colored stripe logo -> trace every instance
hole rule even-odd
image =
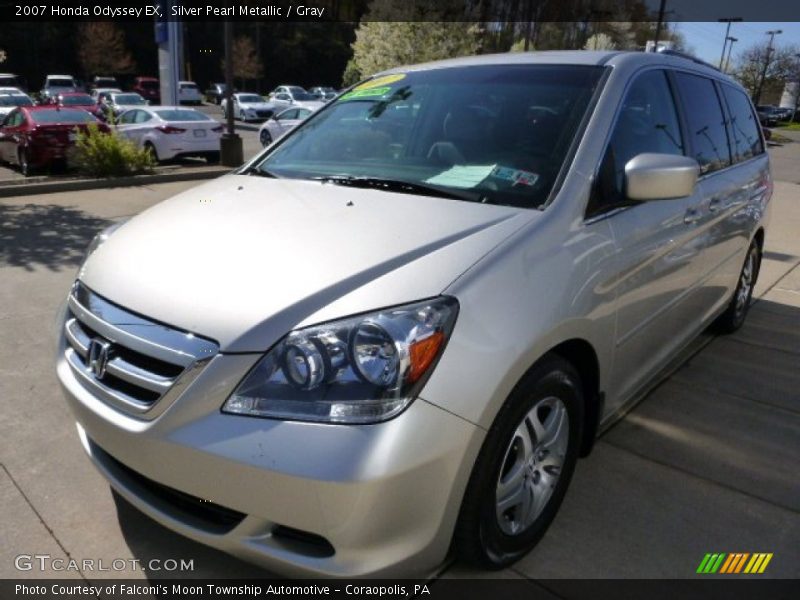
[[[773,556],[773,553],[706,553],[697,569],[696,573],[701,574],[759,574],[764,573]]]

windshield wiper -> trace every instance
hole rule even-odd
[[[376,189],[384,191],[411,194],[417,194],[452,199],[475,201],[480,200],[477,194],[457,193],[432,185],[385,178],[344,175],[325,175],[310,178],[311,180],[359,188]]]

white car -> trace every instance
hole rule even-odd
[[[202,95],[196,83],[189,81],[178,81],[178,100],[180,104],[189,104],[202,105]]]
[[[120,115],[116,128],[120,135],[131,140],[139,147],[147,149],[158,162],[180,157],[199,156],[206,158],[208,162],[219,162],[220,138],[223,131],[222,124],[197,110],[179,106],[160,106],[152,107],[142,106],[127,110]]]
[[[40,93],[41,98],[44,100],[55,97],[61,93],[69,93],[79,91],[79,87],[71,75],[47,75],[43,88]]]
[[[234,118],[245,122],[253,120],[263,120],[268,119],[278,112],[287,107],[289,103],[284,103],[269,101],[265,100],[262,96],[254,93],[234,93],[232,97],[233,112]],[[224,98],[221,103],[221,107],[223,115],[227,116],[227,98]]]
[[[269,96],[270,100],[277,102],[281,102],[293,105],[316,109],[323,105],[324,101],[320,101],[319,97],[306,91],[303,87],[284,85],[276,88]]]
[[[14,87],[0,87],[0,119],[2,119],[18,106],[33,106],[34,103],[32,99],[18,88]]]
[[[290,107],[275,115],[264,122],[259,131],[259,138],[261,145],[265,147],[281,137],[311,115],[314,109],[301,107]]]

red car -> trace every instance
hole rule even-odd
[[[91,123],[97,124],[101,132],[109,134],[110,128],[86,111],[79,108],[52,106],[19,107],[10,112],[0,125],[0,161],[18,165],[23,175],[28,176],[38,169],[54,165],[64,165],[68,160],[70,150],[74,145],[78,130],[85,131]]]
[[[160,84],[158,79],[151,77],[144,77],[140,76],[135,78],[131,91],[138,93],[152,104],[158,104],[160,101]]]
[[[53,99],[52,104],[61,107],[69,107],[80,108],[87,111],[100,120],[105,121],[105,113],[102,108],[91,95],[84,93],[79,93],[61,93]]]

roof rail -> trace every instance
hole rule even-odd
[[[719,68],[690,54],[686,53],[661,47],[656,51],[659,53],[665,55],[673,56],[689,60],[693,62],[713,69],[717,71],[721,72]]]

